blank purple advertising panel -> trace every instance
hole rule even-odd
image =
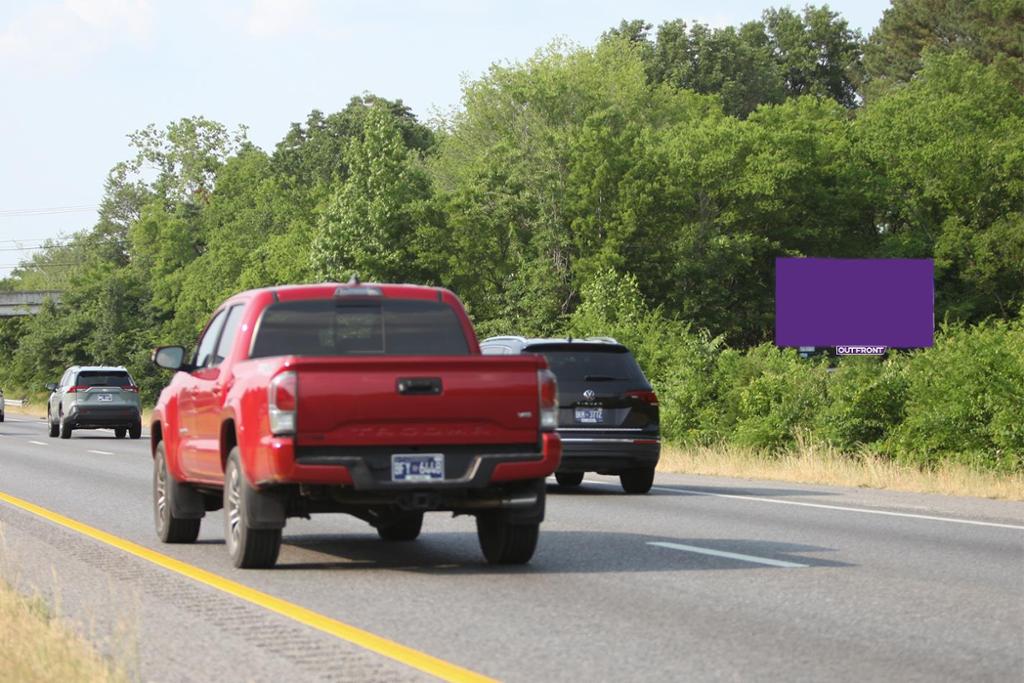
[[[779,346],[806,346],[827,347],[845,345],[880,346],[902,348],[930,347],[933,343],[934,325],[934,268],[932,259],[858,259],[776,258],[776,314],[775,343]]]

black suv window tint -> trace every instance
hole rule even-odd
[[[283,302],[271,305],[264,312],[252,345],[251,357],[286,355],[324,356],[329,355],[412,355],[441,356],[468,355],[469,348],[457,315],[448,304],[424,300],[400,299],[366,300],[353,301],[342,298]]]
[[[211,362],[211,365],[218,365],[227,357],[230,352],[241,322],[241,317],[244,307],[241,305],[236,305],[230,309],[223,328],[223,332],[218,343],[216,352]]]
[[[224,321],[226,315],[226,311],[222,309],[216,316],[207,328],[200,341],[192,364],[198,368],[205,367],[211,360],[216,342]]]
[[[106,370],[97,370],[95,371],[83,371],[79,372],[76,382],[76,386],[99,387],[129,387],[135,384],[127,371]]]
[[[628,381],[642,386],[646,384],[646,379],[632,354],[620,347],[612,347],[608,349],[596,349],[592,347],[585,349],[527,349],[528,352],[541,352],[548,361],[549,366],[560,382],[573,382]]]

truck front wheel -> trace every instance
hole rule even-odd
[[[537,544],[540,522],[514,523],[505,513],[498,511],[492,511],[477,514],[476,521],[479,542],[485,558],[489,564],[525,564],[532,558]]]
[[[226,467],[223,506],[224,512],[226,544],[234,566],[240,568],[270,568],[276,564],[282,539],[282,528],[256,529],[251,527],[246,508],[247,499],[260,493],[252,490],[241,469],[239,451],[236,446],[229,455]]]
[[[164,443],[160,442],[157,447],[154,462],[153,488],[155,525],[158,538],[165,543],[192,543],[197,539],[201,522],[200,518],[179,518],[174,515],[174,497],[177,490],[183,485],[173,480],[168,471]]]

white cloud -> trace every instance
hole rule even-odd
[[[152,0],[65,0],[44,4],[37,4],[16,17],[6,26],[0,28],[0,58],[24,63],[31,68],[77,68],[85,57],[100,53],[121,42],[143,42],[150,37],[154,18]]]
[[[315,4],[313,0],[254,0],[250,11],[245,21],[246,32],[251,36],[258,38],[271,38],[303,30],[312,26],[315,13]]]

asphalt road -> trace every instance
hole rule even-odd
[[[0,427],[0,491],[298,605],[479,673],[507,681],[791,680],[1024,681],[1024,504],[971,499],[660,474],[650,496],[626,496],[611,478],[592,476],[578,493],[550,492],[538,553],[526,568],[495,568],[483,564],[471,519],[429,514],[420,541],[385,545],[367,524],[339,514],[289,521],[278,569],[246,572],[232,568],[223,544],[221,513],[208,514],[197,545],[173,546],[158,544],[151,522],[151,464],[146,441],[114,440],[112,432],[76,432],[70,441],[47,438],[43,421],[11,414]],[[58,599],[59,611],[143,680],[418,680],[424,673],[170,571],[0,501],[0,573],[21,586]]]

